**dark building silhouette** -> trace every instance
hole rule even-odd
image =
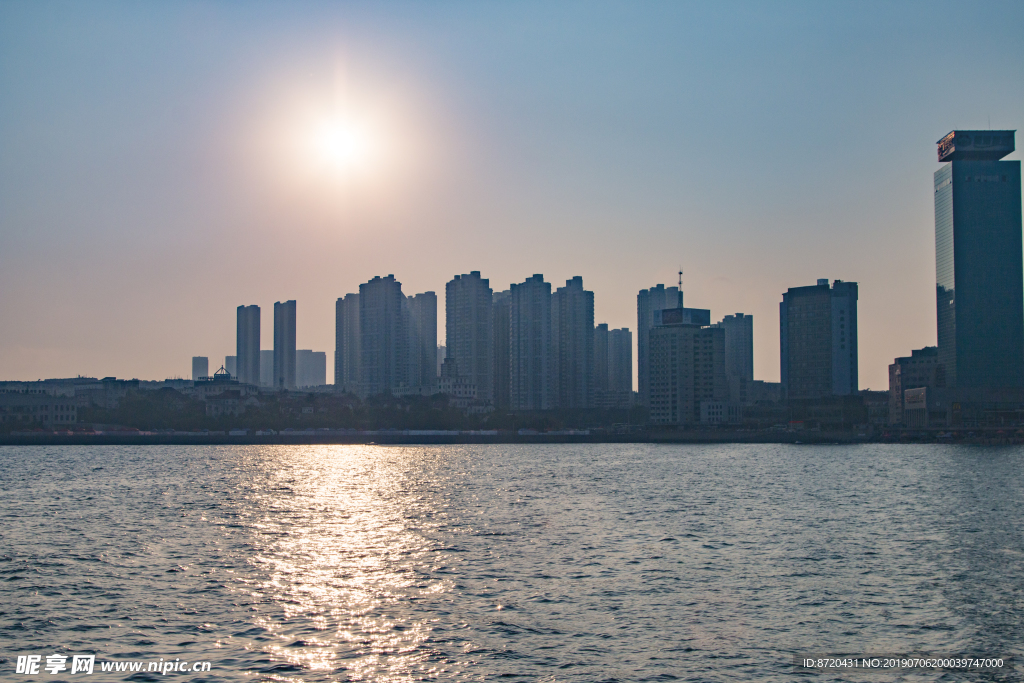
[[[791,288],[784,294],[780,309],[781,380],[784,397],[788,399],[816,399],[857,394],[858,386],[857,309],[858,290],[857,283],[837,281],[830,287],[827,279],[819,279],[817,285]]]
[[[551,287],[539,273],[521,283],[511,285],[509,309],[509,368],[510,409],[515,410],[547,410],[555,407],[553,375]]]
[[[591,407],[602,408],[628,408],[633,404],[632,387],[632,334],[628,328],[610,330],[605,322],[596,326],[594,333],[594,352]]]
[[[406,368],[400,380],[406,390],[415,393],[432,393],[438,382],[436,367],[437,327],[437,298],[433,290],[405,298],[403,307],[406,353]]]
[[[609,330],[607,322],[596,326],[594,332],[593,352],[594,366],[592,381],[592,389],[596,394],[608,391],[609,385]]]
[[[251,384],[260,385],[260,336],[261,332],[260,309],[257,305],[237,307],[236,348],[235,367],[226,369],[241,382]]]
[[[360,366],[360,310],[358,293],[350,293],[343,297],[339,297],[336,302],[336,338],[334,384],[338,390],[354,393],[358,392]]]
[[[710,310],[674,308],[657,311],[654,317],[655,325],[648,331],[648,353],[647,404],[651,423],[662,425],[687,425],[701,422],[703,403],[705,408],[712,404],[717,406],[728,399],[728,388],[725,371],[725,329],[710,326]]]
[[[359,286],[360,328],[360,391],[364,396],[390,393],[402,384],[406,362],[405,319],[403,315],[404,296],[401,289],[401,283],[395,280],[394,275],[389,275],[385,278],[377,277]]]
[[[383,394],[404,395],[433,393],[437,386],[437,299],[434,292],[426,292],[406,297],[393,274],[384,278],[376,277],[360,286],[358,297],[348,296],[336,305],[336,343],[340,348],[335,352],[346,359],[346,373],[350,363],[358,362],[359,371],[358,393],[364,396]],[[349,306],[358,305],[359,314],[358,325],[352,318]],[[358,331],[358,352],[353,347],[356,328]]]
[[[317,387],[326,385],[326,352],[320,352],[309,349],[298,349],[296,353],[296,387]]]
[[[753,327],[752,316],[740,313],[733,315],[727,315],[713,326],[725,329],[725,359],[726,373],[729,384],[730,400],[735,403],[747,404],[750,400],[748,388],[753,378]]]
[[[678,287],[666,287],[663,283],[649,289],[640,290],[637,297],[637,349],[638,371],[638,389],[639,399],[642,404],[647,405],[649,371],[647,365],[647,360],[649,332],[654,325],[654,312],[658,310],[682,308],[683,304],[683,297]]]
[[[633,389],[632,342],[632,334],[628,327],[609,330],[608,352],[609,391],[619,393],[626,393],[631,402]]]
[[[511,290],[506,290],[502,292],[493,294],[492,302],[493,348],[493,402],[496,410],[509,410],[511,397],[510,390],[510,316]]]
[[[475,387],[475,399],[484,402],[492,402],[494,398],[494,377],[495,373],[494,346],[493,294],[488,279],[481,278],[479,271],[473,271],[468,274],[456,275],[446,286],[446,355],[456,375]]]
[[[260,354],[260,386],[266,387],[270,387],[274,386],[273,380],[274,374],[273,366],[274,360],[274,353],[272,349],[261,349]]]
[[[208,357],[202,357],[196,356],[192,358],[192,372],[191,376],[193,380],[201,379],[209,376],[209,364]]]
[[[289,300],[284,302],[275,302],[274,307],[274,386],[281,389],[296,389],[296,300]],[[258,364],[259,355],[257,350],[255,357]]]
[[[551,298],[552,323],[551,328],[552,339],[554,399],[557,407],[568,409],[581,409],[590,407],[593,377],[594,333],[594,293],[583,289],[582,277],[577,276],[566,281],[566,285],[557,289]]]
[[[938,142],[938,161],[947,163],[934,174],[936,243],[936,276],[938,360],[944,367],[947,386],[955,388],[1024,387],[1024,268],[1022,264],[1022,235],[1020,162],[999,160],[1014,149],[1014,131],[952,131]]]
[[[920,388],[935,389],[945,387],[944,366],[939,362],[937,346],[913,350],[911,356],[896,358],[889,368],[889,384],[888,423],[897,425],[905,423],[905,394],[907,390]]]

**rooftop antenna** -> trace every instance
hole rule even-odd
[[[683,271],[681,265],[678,274],[678,286],[677,288],[678,308],[683,308],[683,294],[682,281]]]

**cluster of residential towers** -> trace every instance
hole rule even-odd
[[[582,278],[576,276],[555,290],[537,274],[496,294],[478,271],[455,276],[445,287],[445,345],[437,348],[437,300],[434,291],[406,297],[394,276],[377,277],[359,286],[359,290],[336,300],[335,387],[358,395],[446,393],[461,407],[473,410],[537,410],[630,406],[632,399],[632,338],[628,329],[609,330],[607,324],[594,325],[594,294],[583,288]]]
[[[696,421],[711,401],[739,403],[753,400],[758,395],[753,378],[753,317],[738,312],[710,325],[710,310],[683,308],[680,287],[657,286],[639,291],[637,302],[639,393],[633,391],[633,334],[629,328],[611,329],[606,323],[595,324],[593,291],[586,290],[579,275],[554,289],[539,273],[496,293],[478,271],[453,276],[445,289],[445,345],[437,345],[437,296],[431,291],[407,296],[395,276],[376,277],[337,300],[334,389],[363,396],[446,393],[453,403],[470,411],[584,409],[625,409],[639,403],[651,407],[653,422],[670,424]],[[237,355],[226,357],[225,371],[242,383],[284,389],[326,385],[325,353],[296,350],[296,301],[274,304],[274,350],[260,350],[260,307],[251,305],[237,307]],[[206,357],[193,358],[193,378],[205,377],[209,371]]]

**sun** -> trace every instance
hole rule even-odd
[[[372,160],[372,140],[366,128],[355,123],[344,121],[327,121],[320,125],[313,137],[313,148],[322,163],[329,168],[338,171],[350,172],[364,169]]]

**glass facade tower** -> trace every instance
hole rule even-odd
[[[936,242],[936,294],[939,361],[944,367],[947,386],[961,388],[1024,387],[1024,265],[1022,255],[1021,179],[1020,162],[999,160],[1014,149],[1014,131],[953,131],[939,141],[939,162],[948,162],[934,174]]]

